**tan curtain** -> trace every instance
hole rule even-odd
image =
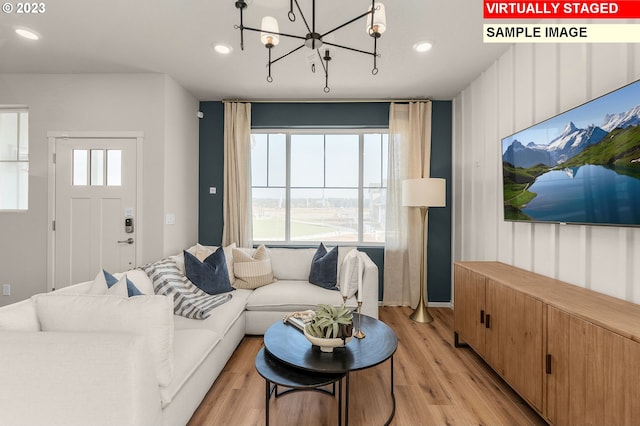
[[[418,306],[420,282],[419,284],[421,245],[421,221],[419,209],[402,207],[401,186],[403,179],[429,177],[431,138],[431,101],[404,104],[391,103],[389,126],[389,164],[388,168],[386,218],[384,283],[383,306]]]
[[[222,238],[222,244],[226,246],[234,242],[241,247],[251,247],[252,241],[251,185],[251,166],[250,162],[251,136],[251,103],[225,103],[224,114],[224,182],[223,215],[224,224]]]

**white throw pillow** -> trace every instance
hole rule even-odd
[[[104,270],[101,269],[96,276],[96,277],[88,290],[86,294],[99,295],[110,295],[122,297],[128,297],[128,294],[126,282],[126,276],[120,277],[116,283],[109,288],[107,284],[105,275]]]
[[[358,286],[362,273],[362,268],[360,264],[362,261],[359,251],[354,249],[349,251],[345,256],[342,262],[341,267],[340,281],[338,284],[341,294],[347,293],[347,299],[352,297],[358,290]]]
[[[144,337],[150,350],[158,381],[161,386],[166,386],[171,382],[173,375],[173,340],[174,336],[173,313],[173,301],[168,297],[156,295],[129,297],[119,297],[99,295],[57,295],[53,293],[33,296],[34,305],[43,331],[117,332],[137,334]]]
[[[146,295],[153,295],[154,293],[153,283],[147,275],[144,270],[140,269],[133,269],[126,272],[126,276],[135,286],[142,293]]]

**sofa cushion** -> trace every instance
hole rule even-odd
[[[298,311],[316,308],[318,304],[324,304],[341,305],[343,301],[341,294],[337,291],[328,290],[318,286],[311,284],[307,281],[280,280],[272,284],[254,290],[247,300],[247,310],[275,311],[288,312]],[[347,306],[351,307],[355,306],[355,299],[352,298],[347,301]]]
[[[220,341],[221,339],[219,334],[209,330],[199,329],[192,329],[188,330],[175,330],[173,350],[174,360],[174,374],[173,379],[169,385],[160,388],[161,402],[163,408],[167,406],[173,399],[190,377],[196,372],[198,368]]]
[[[176,330],[187,329],[205,329],[214,331],[222,336],[226,335],[228,331],[244,312],[248,297],[254,292],[248,289],[236,289],[233,294],[233,298],[228,302],[218,307],[212,311],[210,316],[203,320],[195,320],[180,316],[174,316],[174,326]]]
[[[151,264],[146,265],[142,267],[154,283],[154,291],[158,294],[164,295],[170,297],[173,302],[174,314],[196,319],[204,319],[208,317],[212,310],[231,299],[232,295],[230,293],[226,293],[215,295],[210,295],[201,290],[190,282],[186,276],[181,272],[175,261],[171,258],[167,258]]]
[[[201,261],[195,256],[184,250],[185,269],[187,278],[200,289],[209,294],[217,294],[232,291],[227,268],[224,251],[219,249]]]
[[[307,280],[310,274],[311,262],[317,249],[301,248],[297,249],[287,248],[272,248],[267,249],[271,260],[274,277],[280,280]]]
[[[328,252],[324,243],[321,243],[315,253],[312,260],[310,269],[309,282],[312,284],[331,290],[338,290],[337,283],[337,274],[338,248],[334,247]]]
[[[32,298],[43,331],[52,331],[121,332],[137,334],[145,338],[150,349],[158,381],[161,386],[166,386],[171,382],[173,375],[173,345],[174,331],[172,301],[168,297],[152,295],[127,298],[123,297],[85,294],[79,295],[58,295],[54,293],[37,295]]]
[[[274,277],[279,280],[308,280],[310,273],[311,262],[316,250],[312,248],[284,248],[272,247],[268,249]],[[337,268],[338,282],[340,282],[341,267],[344,259],[347,254],[357,248],[350,246],[338,246],[338,257]]]
[[[40,326],[34,304],[28,299],[20,302],[16,303],[0,308],[0,331],[40,331]]]
[[[250,289],[254,289],[272,283],[274,279],[268,252],[264,245],[260,245],[256,251],[251,255],[240,249],[233,249],[234,267],[234,274],[236,279],[233,285],[235,288]]]

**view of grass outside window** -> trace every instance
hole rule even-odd
[[[257,242],[296,244],[327,242],[377,245],[384,243],[388,135],[386,130],[368,130],[317,131],[274,131],[253,133],[251,154],[252,182],[253,240]]]
[[[28,146],[28,113],[26,109],[20,109],[0,108],[0,210],[28,210],[28,204],[29,151]]]

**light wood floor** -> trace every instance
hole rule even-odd
[[[392,425],[545,425],[544,421],[491,370],[472,350],[453,347],[453,313],[451,309],[429,308],[435,320],[432,324],[419,324],[408,319],[411,309],[399,307],[385,307],[380,309],[380,319],[394,329],[398,336],[399,343],[395,358],[395,393],[398,407]],[[262,337],[245,337],[193,416],[188,426],[211,425],[265,425],[264,381],[255,370],[254,357],[263,344]],[[390,364],[386,362],[373,368],[351,373],[350,425],[382,425],[392,409],[389,393]],[[335,398],[314,392],[301,392],[270,399],[271,425],[335,425],[337,421],[337,404]]]

